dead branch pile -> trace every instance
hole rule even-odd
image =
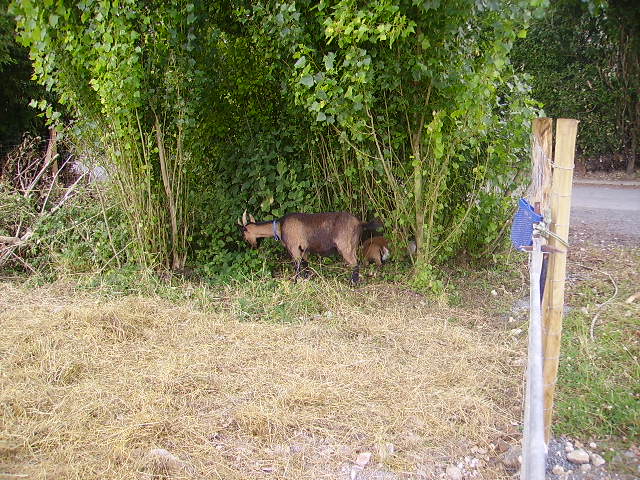
[[[23,257],[21,248],[27,245],[40,221],[53,214],[74,196],[78,184],[82,179],[81,175],[69,184],[70,175],[69,158],[64,162],[60,162],[57,152],[57,136],[53,128],[45,151],[42,147],[44,143],[41,137],[26,135],[22,143],[9,153],[0,172],[0,268],[9,262],[19,263],[31,270]]]

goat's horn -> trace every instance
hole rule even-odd
[[[256,223],[255,218],[254,219],[253,215],[250,214],[249,216],[250,220],[252,223]]]
[[[241,217],[238,217],[237,222],[237,223],[239,226],[243,226],[242,222],[240,218]]]
[[[242,216],[242,225],[245,226],[246,226],[248,222],[247,221],[247,213],[246,208]]]

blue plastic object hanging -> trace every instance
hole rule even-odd
[[[511,232],[511,240],[514,247],[519,250],[523,250],[523,247],[532,245],[533,225],[542,221],[543,220],[543,216],[535,212],[534,207],[529,204],[526,199],[521,198],[518,203],[519,208],[515,215],[512,225]]]

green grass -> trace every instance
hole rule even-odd
[[[560,365],[557,410],[558,422],[556,430],[560,433],[600,438],[612,435],[631,436],[639,434],[640,424],[640,366],[638,362],[638,346],[629,340],[633,337],[634,324],[637,332],[637,319],[621,318],[610,322],[599,328],[597,340],[592,342],[588,333],[592,317],[581,313],[572,313],[565,320],[562,348],[563,356]]]
[[[238,283],[229,290],[233,295],[231,309],[236,318],[243,321],[266,321],[278,323],[292,323],[305,321],[310,317],[324,312],[325,308],[321,299],[321,291],[322,287],[315,283],[303,280],[293,283],[286,279],[270,279],[257,282]]]
[[[603,439],[613,436],[625,443],[636,441],[640,438],[640,306],[638,302],[626,303],[626,299],[638,290],[638,251],[612,259],[596,271],[581,270],[579,265],[573,268],[581,272],[582,278],[570,293],[568,303],[574,308],[564,321],[557,393],[555,432],[581,438]],[[590,335],[590,326],[599,306],[613,295],[613,286],[602,270],[612,274],[620,291],[614,300],[602,308],[595,327],[593,341]]]

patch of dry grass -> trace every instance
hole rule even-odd
[[[281,288],[313,298],[309,314],[289,322],[247,319],[238,300],[252,291],[227,291],[217,308],[201,309],[185,302],[178,306],[154,297],[100,298],[53,285],[28,291],[9,283],[0,284],[0,474],[23,475],[36,479],[179,478],[264,478],[277,479],[348,478],[344,468],[361,450],[374,452],[373,464],[386,471],[405,472],[407,478],[426,478],[416,474],[430,464],[468,453],[470,445],[483,445],[503,432],[519,416],[520,376],[510,364],[516,354],[508,335],[470,326],[482,323],[480,318],[459,324],[448,320],[464,315],[459,311],[431,307],[385,285],[353,290],[319,281],[298,287],[283,283]],[[384,444],[393,443],[394,454],[384,454]]]

